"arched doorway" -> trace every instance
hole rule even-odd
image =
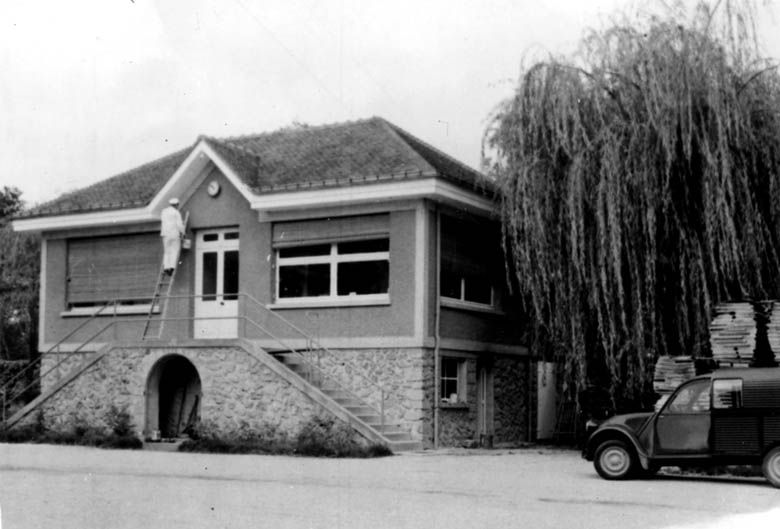
[[[147,381],[146,402],[146,427],[147,435],[153,435],[154,431],[159,431],[161,437],[166,438],[178,437],[188,429],[197,423],[199,416],[201,389],[201,380],[195,367],[186,357],[179,355],[170,355],[160,359],[153,367]]]

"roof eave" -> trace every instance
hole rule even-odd
[[[12,227],[15,232],[39,232],[49,230],[96,227],[108,225],[120,225],[133,224],[153,221],[158,219],[148,207],[128,209],[109,210],[87,213],[79,213],[16,219],[12,220]]]
[[[258,195],[251,202],[252,209],[269,213],[287,210],[342,206],[415,199],[428,199],[438,202],[446,203],[487,215],[494,215],[496,212],[495,201],[479,193],[465,189],[435,176],[426,178],[404,181],[396,181],[358,185],[350,187],[338,187],[310,190],[299,190]]]

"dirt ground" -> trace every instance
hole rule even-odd
[[[473,528],[602,528],[729,527],[777,527],[780,522],[780,492],[759,479],[712,479],[669,476],[640,481],[610,482],[599,479],[592,467],[575,452],[542,448],[495,451],[457,450],[415,453],[370,460],[342,460],[271,456],[240,456],[103,450],[80,447],[0,444],[0,504],[3,528],[241,528]]]

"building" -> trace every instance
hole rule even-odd
[[[11,419],[19,422],[41,409],[47,425],[65,427],[70,420],[99,422],[110,404],[128,409],[141,435],[175,437],[192,424],[204,421],[225,432],[271,425],[293,433],[312,414],[328,413],[348,423],[364,438],[389,444],[396,449],[457,445],[467,442],[513,443],[530,439],[535,367],[522,340],[518,316],[507,293],[493,185],[480,174],[380,117],[320,127],[293,127],[270,133],[225,139],[201,137],[188,148],[54,200],[15,219],[14,229],[42,233],[42,261],[40,310],[41,396]],[[154,296],[161,276],[160,212],[174,196],[188,216],[189,249],[183,250],[170,288],[162,283],[160,298]]]

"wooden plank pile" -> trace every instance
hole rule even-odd
[[[656,393],[660,395],[659,399],[655,405],[656,411],[660,408],[672,392],[683,382],[695,376],[695,367],[693,358],[690,356],[660,356],[655,365],[653,386]]]
[[[744,302],[740,303],[726,303],[718,305],[715,309],[715,315],[710,326],[710,341],[713,359],[717,360],[721,367],[748,367],[753,358],[756,341],[756,329],[754,309],[751,303]],[[772,302],[769,325],[767,329],[768,339],[776,360],[780,360],[780,303]]]
[[[752,358],[756,340],[756,328],[754,318],[754,311],[751,303],[726,303],[718,305],[715,309],[715,315],[710,325],[710,341],[713,358],[722,366],[747,367]]]

